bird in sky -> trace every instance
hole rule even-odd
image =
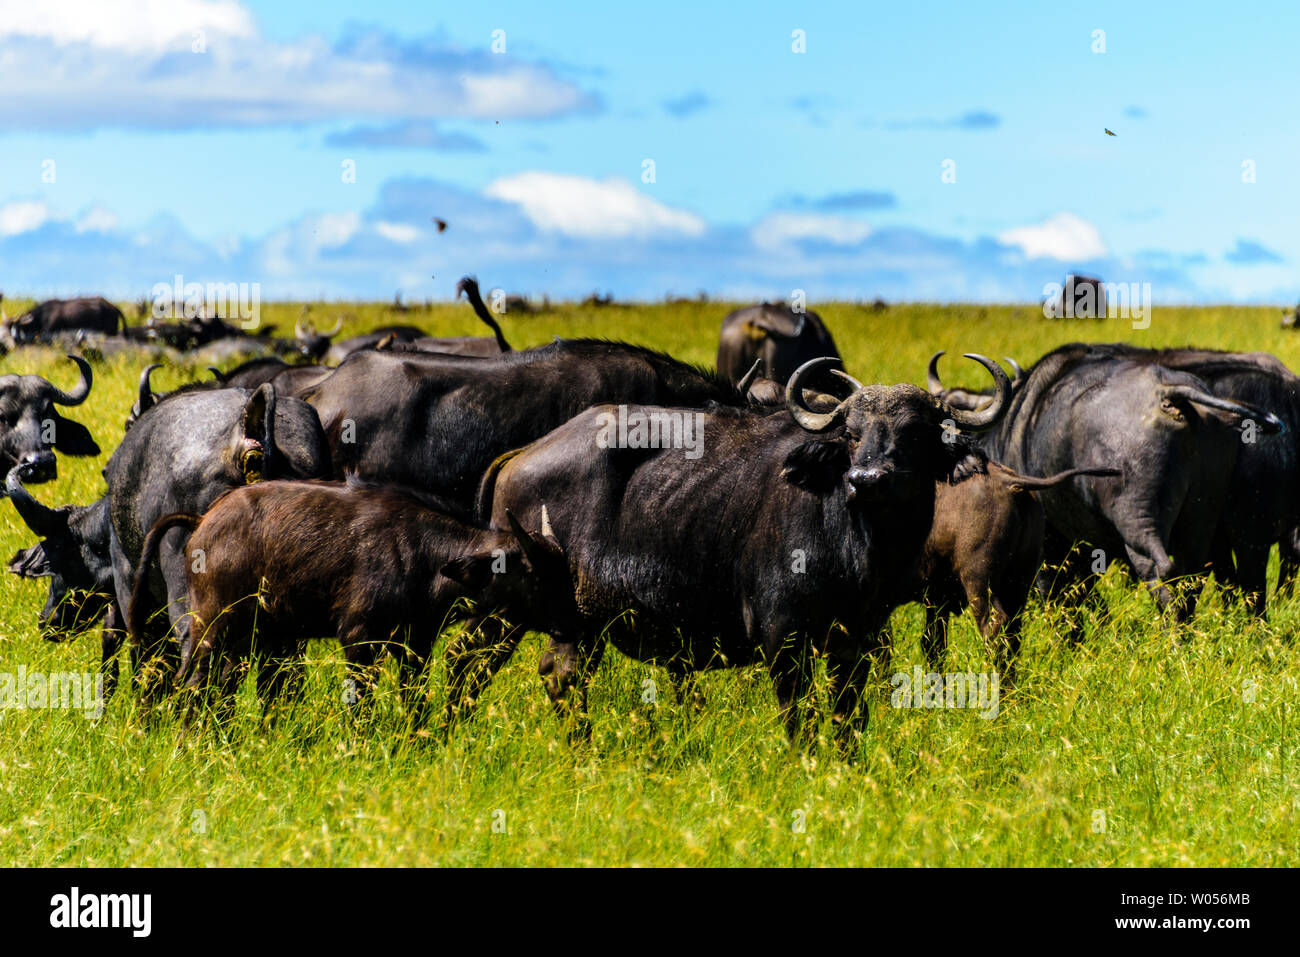
[[[444,232],[447,227],[447,222],[440,218],[434,216],[433,221],[436,226],[439,233]]]
[[[1114,136],[1118,135],[1116,134],[1107,128],[1105,129],[1104,130],[1105,134],[1110,136]]]

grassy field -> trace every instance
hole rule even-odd
[[[1300,862],[1300,768],[1296,768],[1299,601],[1277,604],[1268,623],[1257,622],[1210,590],[1180,644],[1159,629],[1152,600],[1114,569],[1103,584],[1107,611],[1090,620],[1082,647],[1067,647],[1054,612],[1031,606],[1018,684],[991,721],[973,711],[892,709],[883,675],[857,760],[844,762],[824,739],[807,755],[788,749],[766,673],[753,669],[705,676],[706,707],[696,716],[663,693],[656,704],[643,703],[646,679],[667,686],[659,672],[610,652],[593,685],[594,740],[572,747],[560,732],[535,672],[540,640],[530,637],[487,694],[476,720],[444,743],[407,733],[388,680],[369,715],[352,715],[341,700],[342,661],[331,643],[317,642],[304,699],[273,731],[262,728],[247,688],[227,737],[182,734],[174,722],[146,727],[127,693],[119,693],[99,721],[60,710],[0,710],[0,865],[1120,865],[1295,865]],[[879,312],[849,303],[817,306],[835,335],[850,371],[864,381],[922,383],[926,359],[935,349],[1015,357],[1025,365],[1058,343],[1079,339],[1269,351],[1300,369],[1300,338],[1279,328],[1277,310],[1264,308],[1155,308],[1149,329],[1135,331],[1127,320],[1048,322],[1032,307],[898,305]],[[605,336],[653,345],[692,361],[712,363],[724,303],[587,308],[564,306],[533,316],[507,315],[502,326],[516,347],[543,343],[555,336]],[[99,460],[59,459],[60,480],[32,491],[48,504],[87,503],[103,494],[100,470],[118,441],[144,359],[117,358],[97,366],[93,395],[70,416],[88,425],[105,451]],[[42,642],[35,627],[46,584],[9,577],[0,590],[0,671],[93,671],[99,659],[97,630],[66,646]],[[467,306],[444,305],[398,317],[379,306],[316,306],[313,314],[326,326],[341,312],[349,334],[388,322],[415,322],[440,335],[482,334]],[[36,372],[67,388],[76,372],[56,351],[26,349],[0,360],[0,372]],[[969,615],[955,621],[949,671],[986,671],[990,665]],[[896,614],[895,671],[919,665],[920,610],[913,605]],[[0,503],[0,550],[5,558],[34,539],[10,506]],[[982,369],[954,357],[942,369],[950,384],[984,385]],[[264,306],[263,319],[290,331],[298,305]],[[199,374],[170,367],[155,374],[155,388],[168,389]],[[445,677],[440,662],[429,677],[437,696]]]

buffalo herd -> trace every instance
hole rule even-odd
[[[13,574],[50,580],[38,627],[45,638],[65,641],[101,623],[103,673],[114,687],[122,646],[129,646],[134,692],[151,707],[228,709],[235,686],[253,669],[264,704],[291,696],[309,638],[338,638],[355,700],[365,697],[385,656],[396,658],[403,703],[417,727],[430,717],[423,676],[441,634],[449,631],[444,729],[463,722],[528,630],[547,636],[539,667],[547,697],[576,734],[587,731],[587,686],[607,647],[663,668],[684,696],[702,671],[762,664],[769,673],[790,739],[807,741],[814,661],[825,661],[834,736],[847,746],[865,727],[871,668],[890,653],[889,615],[910,601],[926,606],[922,651],[933,668],[943,663],[949,615],[969,607],[1005,681],[1014,681],[1021,617],[1032,592],[1066,610],[1076,638],[1100,573],[1117,561],[1149,589],[1171,631],[1189,617],[1207,572],[1265,614],[1265,569],[1272,545],[1280,545],[1283,588],[1300,568],[1300,381],[1272,355],[1092,344],[1062,345],[1025,369],[968,354],[993,380],[986,391],[944,388],[937,353],[926,371],[927,386],[864,384],[845,372],[828,329],[815,313],[765,302],[725,317],[714,370],[627,342],[564,338],[536,348],[512,350],[471,278],[458,287],[493,335],[442,339],[401,324],[343,341],[301,316],[290,348],[269,344],[258,358],[161,395],[144,367],[123,439],[105,467],[106,494],[94,503],[49,508],[26,487],[57,477],[57,455],[98,455],[91,432],[55,409],[85,403],[92,389],[91,365],[74,355],[80,381],[68,392],[35,375],[0,376],[0,450],[7,497],[37,540],[10,560]],[[100,340],[129,333],[121,312],[101,298],[44,303],[3,326],[8,344]],[[200,317],[186,331],[157,331],[183,346],[232,326]]]

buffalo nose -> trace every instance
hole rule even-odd
[[[888,475],[885,470],[878,468],[864,468],[856,467],[849,470],[847,477],[850,483],[856,488],[867,488],[877,484]]]
[[[20,475],[24,481],[35,482],[49,481],[57,477],[57,469],[55,455],[49,449],[24,454],[19,462],[21,469]]]

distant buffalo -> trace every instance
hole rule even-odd
[[[761,362],[759,377],[785,384],[797,369],[813,359],[825,357],[840,358],[833,340],[818,314],[811,311],[799,312],[784,304],[764,302],[734,311],[723,320],[716,363],[719,373],[734,382],[740,381],[751,369],[757,361]],[[840,392],[843,386],[826,371],[820,371],[815,380],[807,383],[809,387],[832,393]]]
[[[0,338],[10,345],[47,341],[57,333],[82,331],[116,335],[126,325],[120,308],[101,297],[84,297],[62,300],[48,300],[40,303],[24,314],[4,319],[0,326]]]

